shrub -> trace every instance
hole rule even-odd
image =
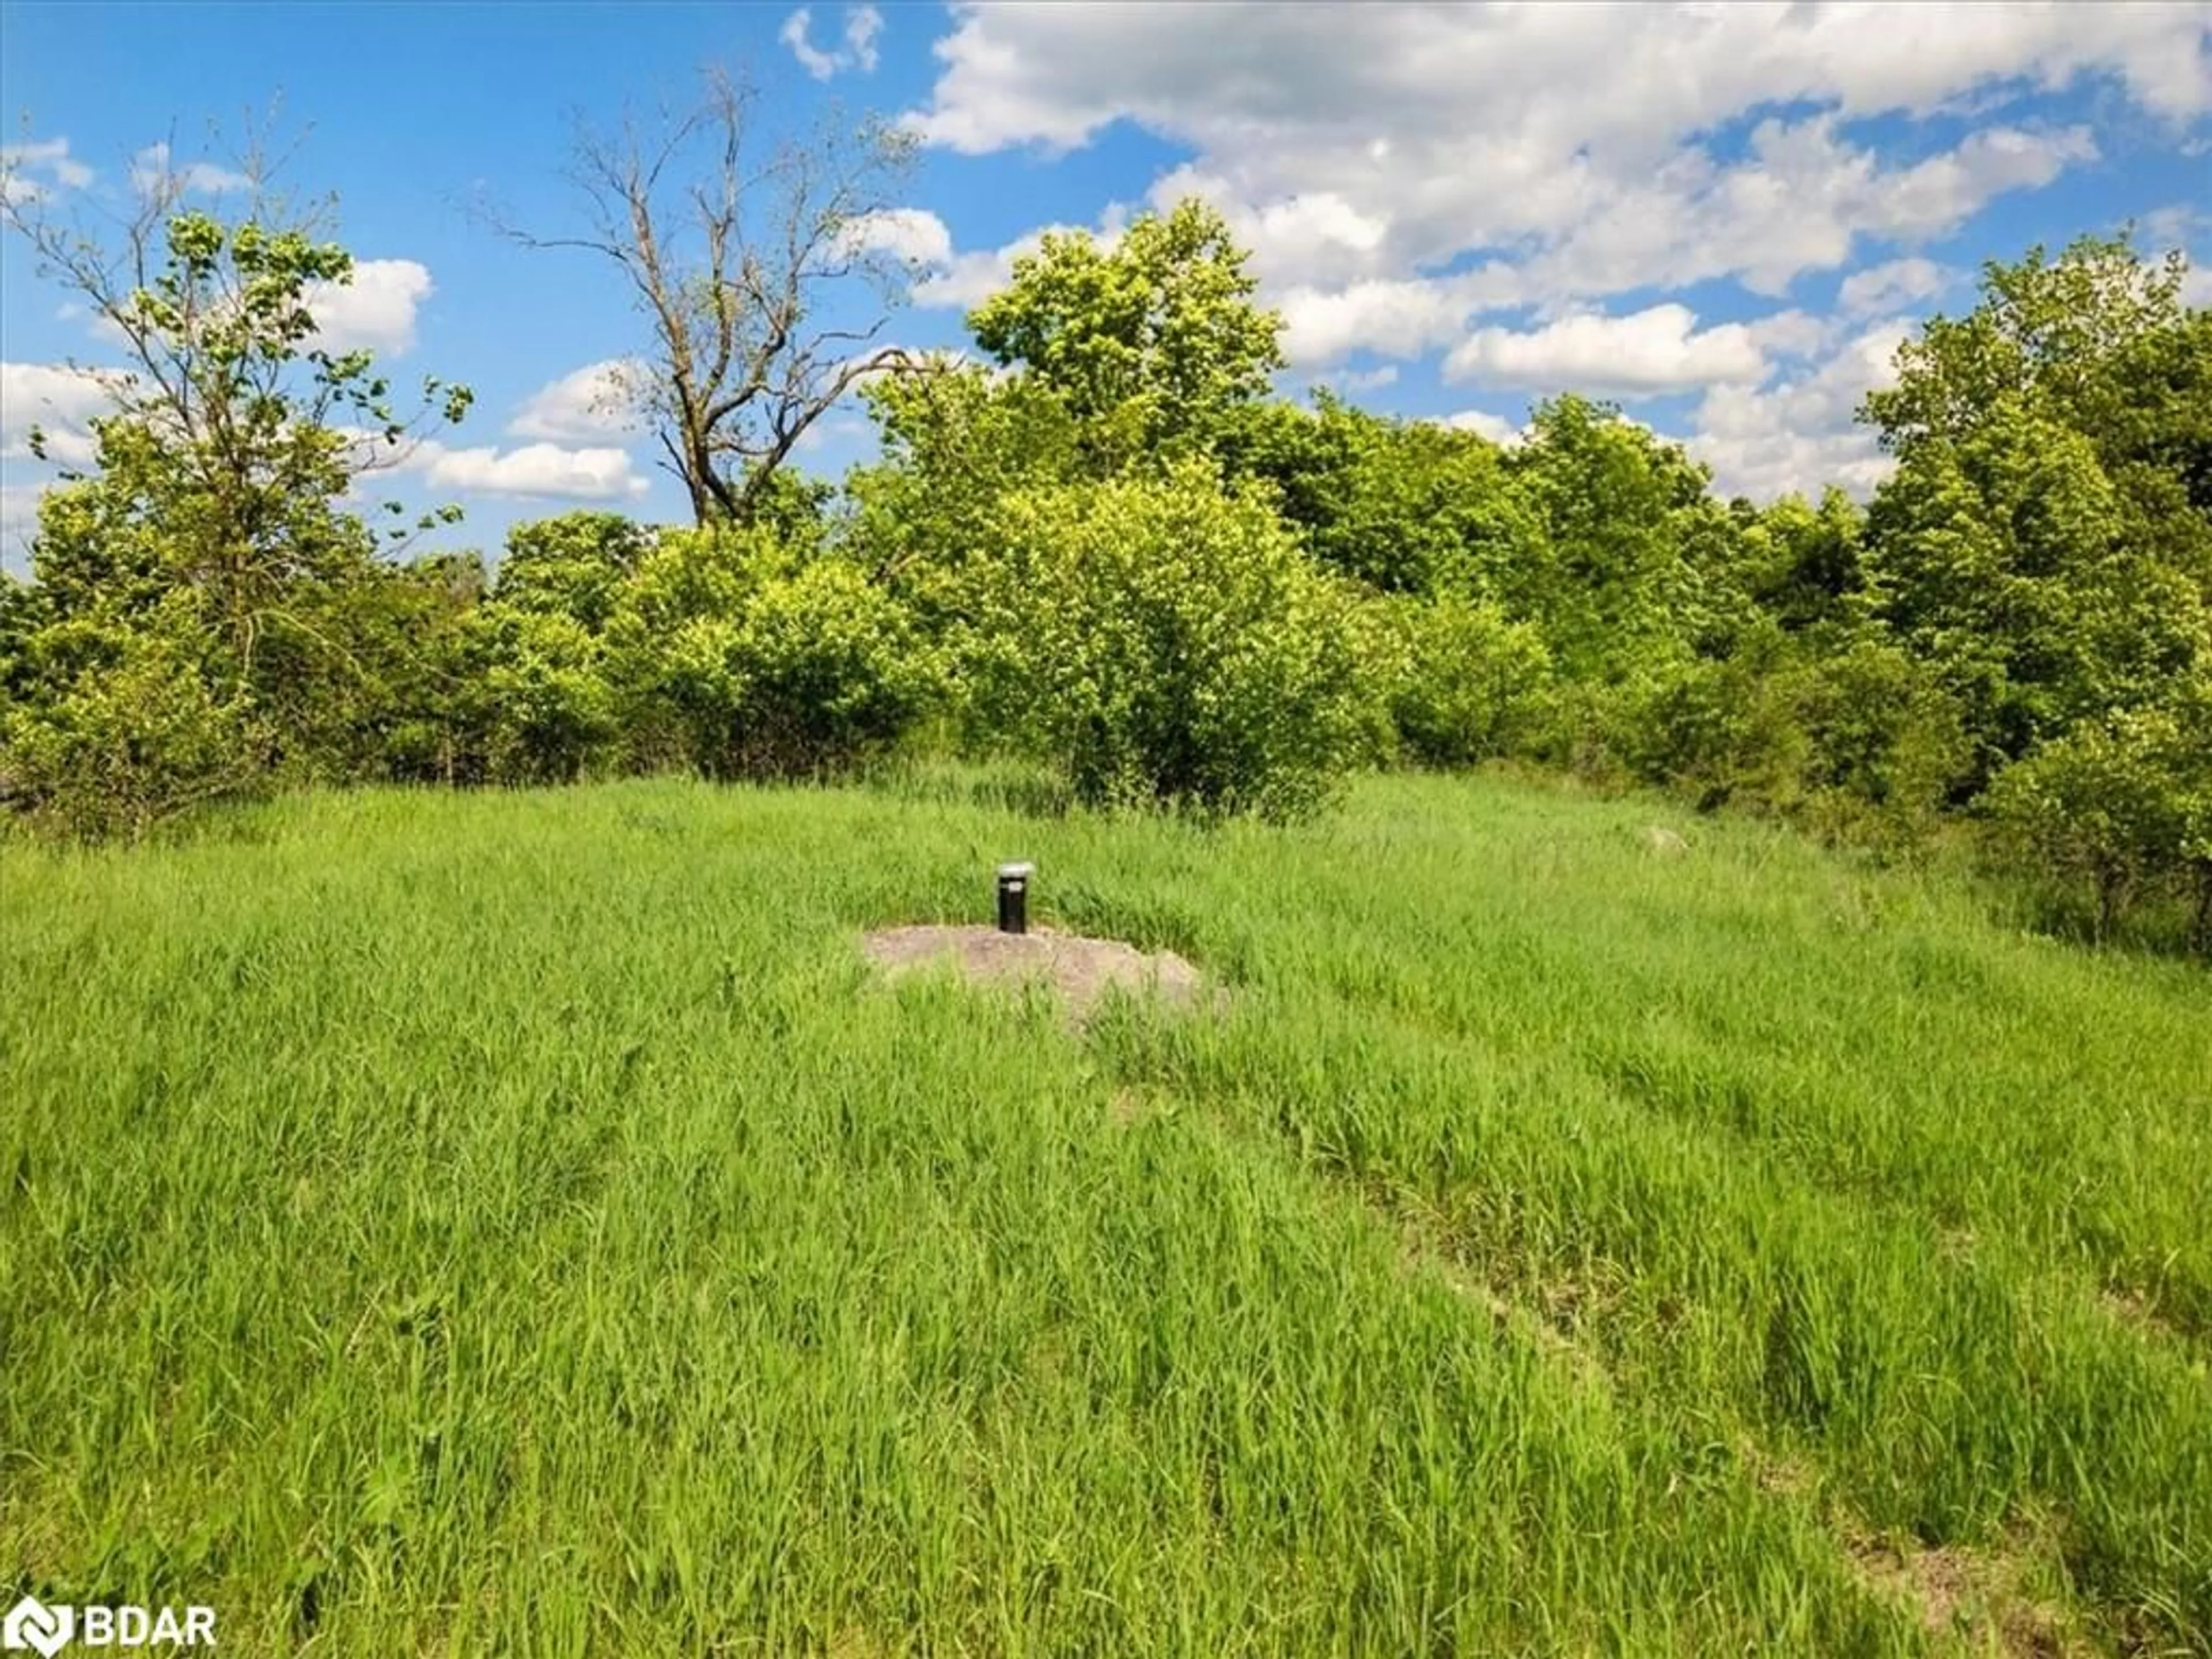
[[[470,617],[471,650],[478,669],[464,697],[467,715],[486,757],[488,775],[499,781],[535,784],[574,781],[603,755],[617,730],[614,697],[605,672],[603,645],[580,622],[557,612],[528,610],[494,600]]]
[[[1937,682],[1932,672],[1893,644],[1866,638],[1800,666],[1790,674],[1787,697],[1807,735],[1809,750],[1806,788],[1830,811],[1869,822],[1869,814],[1890,829],[1911,837],[1927,830],[1972,769],[1972,751],[1960,706]]]
[[[1731,802],[1785,811],[1801,803],[1813,745],[1792,704],[1788,681],[1749,653],[1721,661],[1690,659],[1656,676],[1617,709],[1626,724],[1620,740],[1634,769],[1644,778],[1683,790],[1705,811]]]
[[[1886,641],[1861,637],[1827,653],[1810,655],[1769,627],[1749,636],[1737,653],[1723,660],[1693,659],[1670,666],[1633,690],[1615,709],[1617,740],[1642,777],[1685,791],[1707,809],[1729,802],[1786,814],[1817,830],[1878,841],[1913,841],[1924,834],[1971,769],[1971,745],[1956,702],[1928,669]]]
[[[1208,466],[1183,462],[1160,477],[1013,492],[997,517],[994,551],[978,570],[964,653],[981,713],[1063,768],[1079,799],[1092,804],[1167,803],[1208,815],[1248,813],[1284,820],[1316,811],[1360,750],[1374,696],[1362,683],[1350,592],[1315,568],[1261,495],[1224,492]]]
[[[204,659],[204,641],[187,598],[179,595],[125,624],[84,619],[59,623],[31,636],[27,653],[48,689],[0,715],[0,793],[56,831],[82,839],[141,836],[156,824],[202,803],[252,794],[263,781],[263,743],[249,701],[241,692],[227,695],[211,681]]]
[[[832,558],[760,582],[728,614],[696,617],[683,625],[666,647],[658,678],[661,692],[678,712],[694,763],[713,777],[792,777],[833,774],[890,747],[920,719],[937,694],[939,678],[933,659],[920,648],[903,607],[849,563]]]
[[[1510,622],[1496,608],[1452,595],[1425,600],[1395,599],[1380,602],[1402,644],[1402,654],[1387,696],[1390,718],[1407,756],[1429,766],[1459,767],[1522,752],[1536,738],[1549,716],[1553,681],[1550,654],[1534,625]]]
[[[2082,722],[1999,774],[1984,799],[2001,850],[2015,872],[2037,883],[2056,884],[2061,905],[2086,908],[2095,937],[2110,938],[2139,902],[2163,892],[2195,897],[2195,939],[2200,950],[2212,945],[2212,725],[2203,708],[2185,701],[2175,707],[2129,710],[2106,722]]]

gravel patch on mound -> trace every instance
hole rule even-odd
[[[1062,1000],[1076,1021],[1087,1018],[1112,988],[1153,994],[1172,1006],[1194,1006],[1205,999],[1203,981],[1196,967],[1173,951],[1144,952],[1124,942],[1040,929],[1016,936],[984,926],[919,925],[884,928],[864,936],[863,951],[869,960],[890,975],[948,965],[973,983],[1010,985],[1047,983]]]

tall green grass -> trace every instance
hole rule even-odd
[[[1866,1540],[2019,1555],[2056,1628],[2093,1647],[2207,1647],[2212,1600],[2212,981],[2185,968],[2083,955],[1991,927],[1963,896],[1748,827],[1699,828],[1683,857],[1653,857],[1632,834],[1655,809],[1498,784],[1373,781],[1342,816],[1300,831],[1020,814],[1020,797],[942,777],[872,793],[720,790],[666,781],[518,796],[368,793],[278,802],[177,846],[109,854],[0,848],[0,1595],[215,1605],[227,1649],[322,1653],[1917,1653],[1955,1644],[1863,1567]],[[1047,920],[1184,951],[1235,988],[1225,1013],[1190,1019],[1122,1006],[1078,1036],[1042,1001],[868,978],[854,937],[873,922],[984,917],[994,860],[1034,856]]]

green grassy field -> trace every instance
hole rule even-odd
[[[1021,816],[972,778],[937,775],[896,789],[769,793],[655,781],[533,795],[367,793],[282,801],[178,845],[96,855],[0,850],[0,1595],[213,1605],[230,1653],[1326,1654],[2212,1651],[2212,978],[2181,965],[2088,954],[1994,927],[1962,890],[1844,862],[1778,830],[1700,822],[1673,858],[1637,842],[1664,808],[1489,781],[1370,781],[1340,816],[1298,831]],[[1046,921],[1180,950],[1233,988],[1225,1013],[1179,1018],[1124,1003],[1077,1036],[1043,1000],[869,979],[855,945],[872,923],[985,918],[994,860],[1035,857]]]

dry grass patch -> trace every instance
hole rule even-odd
[[[2034,1595],[2031,1583],[2036,1546],[2024,1536],[2003,1549],[1986,1550],[1959,1546],[1925,1547],[1864,1536],[1847,1537],[1845,1545],[1858,1576],[1877,1592],[1913,1607],[1930,1635],[1952,1638],[1971,1652],[2000,1655],[2005,1659],[2056,1659],[2100,1651],[2077,1633],[2065,1613]]]

